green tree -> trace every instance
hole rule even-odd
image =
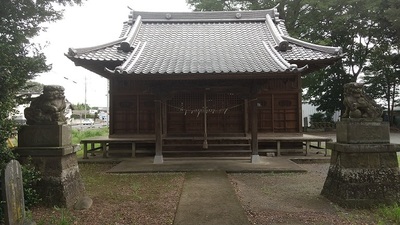
[[[393,12],[397,12],[400,13],[400,4],[393,1],[388,3],[389,7],[386,11],[385,15],[380,21],[381,30],[380,37],[374,46],[371,52],[369,65],[365,67],[365,75],[364,79],[367,84],[367,90],[376,98],[384,99],[385,101],[384,105],[387,110],[390,123],[393,124],[393,112],[394,108],[398,102],[400,95],[399,91],[400,83],[400,40],[399,36],[400,32],[397,28],[400,28],[398,24],[400,17],[399,15],[394,15]]]
[[[37,74],[50,70],[50,66],[46,64],[46,59],[39,46],[31,42],[31,38],[36,36],[42,31],[46,29],[42,26],[46,22],[53,22],[62,18],[62,11],[54,9],[54,4],[80,4],[82,0],[42,0],[38,1],[24,0],[2,0],[0,10],[0,169],[4,168],[5,163],[14,157],[7,145],[7,140],[12,134],[15,129],[15,125],[9,116],[14,112],[14,108],[24,99],[18,97],[25,86],[27,81],[33,78]]]
[[[384,15],[387,20],[389,23],[389,27],[393,32],[393,41],[399,48],[400,42],[400,1],[396,0],[388,0],[388,5],[387,10],[386,10]]]
[[[27,81],[23,88],[22,89],[22,93],[25,94],[42,94],[44,85],[40,83],[32,81]]]
[[[91,108],[87,103],[85,107],[85,103],[77,103],[76,105],[74,104],[71,106],[75,109],[73,110],[90,110]]]
[[[389,14],[392,15],[390,18],[394,28],[400,26],[399,20],[398,1],[394,0],[343,0],[331,1],[309,0],[238,0],[234,1],[216,1],[221,4],[234,6],[235,9],[264,9],[273,7],[280,3],[277,7],[281,18],[286,19],[285,23],[288,31],[292,36],[317,44],[337,46],[342,47],[344,55],[342,61],[337,63],[322,70],[304,76],[303,87],[305,91],[304,99],[309,101],[314,105],[319,105],[318,110],[329,112],[333,112],[343,108],[342,100],[343,86],[345,83],[356,81],[361,77],[364,67],[370,63],[371,59],[371,53],[375,45],[379,40],[387,25],[386,21]],[[211,4],[202,4],[207,2],[207,0],[187,0],[187,3],[193,6],[197,10],[221,10],[221,7],[213,9]],[[392,7],[397,5],[397,9]]]

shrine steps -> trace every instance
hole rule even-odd
[[[211,137],[205,142],[203,138],[197,137],[169,137],[163,139],[162,151],[165,156],[182,156],[213,155],[251,155],[251,148],[250,139],[245,137]],[[131,146],[127,144],[115,144],[110,147],[108,153],[111,155],[127,155],[131,154]],[[141,155],[139,154],[149,155],[154,154],[155,145],[147,143],[145,144],[137,144],[136,147],[135,153]]]
[[[191,138],[187,139],[177,138],[167,138],[163,140],[163,152],[167,153],[170,152],[177,152],[181,151],[188,152],[204,152],[208,151],[209,152],[228,151],[235,152],[239,151],[241,152],[246,151],[250,151],[251,148],[250,139],[243,137],[237,137],[233,138],[229,137],[213,137],[208,139],[198,138]]]

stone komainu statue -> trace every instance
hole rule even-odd
[[[382,110],[380,106],[376,104],[376,102],[370,97],[365,94],[364,89],[364,84],[362,83],[351,82],[344,85],[344,104],[346,108],[345,112],[342,117],[345,118],[380,118],[382,114]]]
[[[28,125],[55,125],[66,124],[66,119],[64,113],[66,106],[66,102],[64,94],[64,87],[57,85],[46,85],[43,89],[43,93],[39,97],[35,98],[31,101],[30,107],[27,107],[24,112],[25,116]]]

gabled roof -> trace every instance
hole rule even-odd
[[[302,62],[301,65],[317,63],[321,61],[327,61],[331,63],[341,57],[341,48],[322,46],[309,43],[290,37],[286,31],[283,21],[279,19],[279,14],[275,8],[270,10],[217,12],[181,12],[177,13],[157,12],[145,12],[131,11],[129,22],[125,22],[120,37],[114,41],[98,46],[76,49],[70,47],[67,57],[85,67],[85,63],[106,62],[115,62],[120,65],[113,68],[107,68],[108,73],[137,75],[166,74],[202,74],[265,73],[282,73],[299,72],[306,67],[299,68],[296,62]]]

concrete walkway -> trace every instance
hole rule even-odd
[[[185,176],[185,180],[180,200],[174,221],[174,225],[227,225],[243,225],[250,224],[243,208],[242,207],[228,178],[226,172],[222,171],[213,171],[211,172],[188,172]]]

